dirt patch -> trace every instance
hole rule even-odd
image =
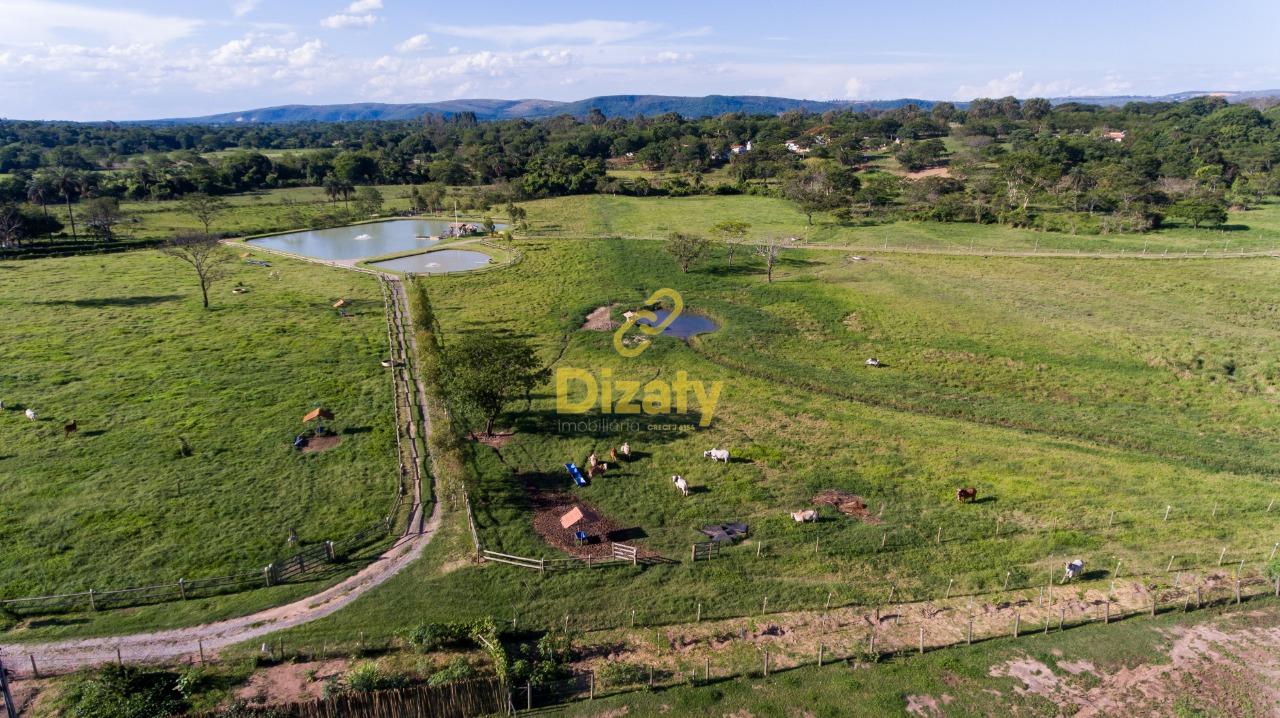
[[[906,712],[911,715],[921,716],[925,718],[931,718],[944,715],[937,699],[927,695],[908,695],[906,698]]]
[[[258,705],[269,705],[309,700],[322,697],[325,680],[339,676],[347,670],[348,662],[344,659],[317,662],[286,663],[257,671],[252,675],[247,683],[238,689],[235,694],[237,698]]]
[[[834,489],[826,489],[815,495],[812,500],[814,504],[831,506],[843,514],[863,521],[870,524],[878,524],[882,521],[869,510],[864,500],[859,496],[845,491]]]
[[[931,177],[950,177],[949,168],[945,167],[935,167],[913,172],[905,172],[900,175],[906,179],[915,180]]]
[[[580,558],[606,558],[612,556],[611,542],[625,535],[623,527],[589,505],[559,492],[541,491],[529,486],[533,507],[533,527],[540,537],[550,545],[570,555]],[[560,518],[576,507],[583,512],[585,518],[568,528],[562,528]],[[576,530],[582,530],[588,535],[588,542],[579,545],[575,537]]]
[[[496,449],[500,449],[506,445],[514,436],[514,431],[508,431],[504,432],[498,431],[491,435],[470,433],[467,435],[467,439]]]
[[[330,436],[319,436],[309,438],[302,449],[302,453],[318,453],[327,451],[339,445],[342,440],[340,436],[328,435]]]
[[[617,328],[617,324],[610,320],[610,316],[612,309],[619,305],[612,304],[598,307],[587,315],[585,323],[581,327],[582,330],[603,332],[612,331]]]

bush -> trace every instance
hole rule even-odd
[[[445,669],[433,673],[428,679],[428,685],[437,686],[468,679],[475,675],[475,671],[467,660],[461,656],[455,656]]]
[[[80,674],[71,680],[59,697],[62,715],[72,718],[160,718],[181,714],[187,710],[188,705],[179,688],[179,677],[172,672],[141,669],[134,667],[109,664],[95,671]]]
[[[642,683],[647,680],[647,667],[624,661],[612,661],[607,663],[599,669],[598,676],[604,686],[619,687]]]
[[[340,682],[340,689],[345,692],[354,692],[358,693],[392,689],[405,687],[409,682],[404,675],[389,672],[380,663],[373,661],[361,661],[350,667],[343,676]]]

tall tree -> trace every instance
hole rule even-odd
[[[768,284],[772,282],[774,268],[781,256],[782,251],[791,244],[790,240],[776,236],[769,238],[764,242],[756,246],[756,254],[762,258],[765,264],[767,279]]]
[[[231,256],[215,237],[205,234],[179,234],[160,247],[160,252],[189,264],[195,272],[202,295],[203,308],[209,309],[208,289],[216,282],[226,277],[228,273],[227,263],[231,260]]]
[[[679,232],[674,232],[669,235],[666,244],[666,251],[674,257],[682,272],[687,273],[692,265],[706,255],[710,247],[710,242],[705,238],[699,235]]]
[[[837,191],[827,172],[822,169],[805,169],[790,175],[783,184],[783,193],[789,199],[806,215],[808,225],[813,225],[813,213],[834,209],[844,203],[844,199]]]
[[[746,236],[751,226],[749,223],[736,220],[726,220],[715,224],[711,227],[711,231],[718,236],[725,245],[727,252],[727,265],[731,267],[736,248]]]
[[[118,199],[112,197],[96,197],[85,202],[83,211],[85,228],[93,235],[104,241],[110,241],[116,238],[116,228],[122,223],[126,221],[126,216],[121,210]]]
[[[231,208],[230,204],[223,199],[203,193],[192,193],[185,196],[180,205],[183,211],[197,219],[201,223],[205,235],[212,235],[211,226],[215,219]]]
[[[49,169],[48,180],[50,186],[65,200],[71,230],[74,240],[78,239],[72,203],[73,199],[77,197],[82,185],[82,171],[64,166],[57,166]]]
[[[528,398],[534,386],[549,375],[549,371],[541,367],[534,349],[525,339],[489,333],[467,334],[443,351],[445,381],[450,396],[456,399],[466,412],[473,414],[483,422],[485,435],[492,436],[494,423],[510,403],[522,397]]]

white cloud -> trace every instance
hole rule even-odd
[[[430,39],[427,34],[417,34],[398,44],[395,49],[399,52],[406,53],[422,49],[428,46]]]
[[[866,93],[866,84],[857,77],[850,77],[845,84],[845,97],[848,99],[859,99]]]
[[[323,19],[320,24],[324,27],[331,29],[342,29],[356,27],[369,27],[375,24],[378,18],[372,14],[357,15],[347,14],[336,14]]]
[[[550,23],[534,25],[492,25],[438,26],[434,29],[441,34],[471,39],[484,40],[505,44],[525,44],[581,42],[603,44],[631,39],[654,31],[659,26],[648,22],[607,21],[603,20],[584,20],[567,23]]]
[[[367,13],[374,10],[379,10],[383,8],[382,0],[355,0],[347,7],[347,13],[356,14]]]
[[[3,0],[0,4],[3,21],[0,25],[0,43],[18,45],[41,43],[78,42],[96,42],[110,44],[152,43],[163,44],[186,37],[202,24],[202,20],[171,16],[153,15],[134,11],[98,8],[81,5],[41,0]]]
[[[254,11],[260,4],[262,0],[238,0],[232,4],[232,12],[234,17],[240,18]]]
[[[1024,72],[1016,71],[999,78],[995,78],[982,85],[962,85],[956,90],[955,97],[962,100],[970,100],[981,97],[990,98],[997,98],[1018,95],[1023,88]]]
[[[673,64],[692,61],[694,57],[693,53],[670,51],[662,51],[651,57],[645,57],[640,60],[645,64]]]

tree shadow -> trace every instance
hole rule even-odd
[[[48,300],[31,302],[32,304],[48,306],[73,306],[81,308],[120,307],[142,306],[169,302],[182,299],[183,295],[141,295],[128,297],[112,297],[66,300]]]
[[[103,435],[108,432],[104,429],[96,429],[87,431],[78,432],[81,436],[90,437],[97,437]]]

